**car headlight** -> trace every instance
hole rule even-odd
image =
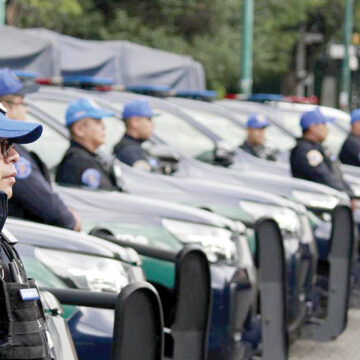
[[[314,236],[309,218],[306,214],[302,214],[300,217],[301,224],[302,230],[302,237],[301,235],[302,243],[308,244],[313,242],[314,240]]]
[[[60,278],[68,285],[75,288],[101,292],[118,292],[131,281],[130,270],[131,266],[120,262],[120,261],[93,256],[47,249],[35,248],[35,257]]]
[[[292,194],[294,198],[305,206],[311,208],[317,208],[327,210],[331,210],[337,206],[339,202],[339,200],[336,196],[305,191],[293,190]]]
[[[226,229],[199,224],[167,219],[162,219],[162,223],[164,227],[184,244],[200,244],[203,248],[210,262],[215,262],[222,259],[229,260],[236,258],[236,248],[234,243],[231,238],[232,236],[232,232]]]
[[[360,185],[358,184],[351,183],[351,185],[350,185],[353,192],[355,196],[355,197],[360,198]]]
[[[289,208],[272,205],[252,202],[250,201],[240,201],[239,206],[249,213],[256,219],[263,217],[272,217],[278,224],[281,230],[292,233],[299,232],[301,228],[301,225],[299,217],[297,213]]]

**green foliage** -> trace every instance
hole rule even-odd
[[[67,34],[88,39],[122,39],[185,55],[189,55],[204,64],[210,89],[238,91],[241,61],[242,1],[236,0],[79,0],[9,0],[8,4],[16,4],[17,8],[15,25],[26,27],[44,27]],[[313,18],[320,19],[321,29],[325,37],[324,47],[329,40],[341,40],[344,0],[255,0],[254,51],[254,78],[258,84],[269,79],[279,78],[293,69],[294,49],[299,36],[300,24],[310,24]],[[360,15],[360,2],[356,2],[355,15]],[[360,25],[355,21],[355,30],[360,32]]]

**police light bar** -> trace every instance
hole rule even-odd
[[[54,77],[50,78],[36,78],[35,81],[37,84],[42,85],[48,85],[59,86],[63,86],[63,78],[61,77]]]
[[[153,96],[162,97],[167,97],[171,93],[171,89],[169,86],[155,85],[128,85],[124,87],[126,91],[132,92],[140,94]]]
[[[15,74],[22,80],[33,80],[37,77],[37,73],[32,71],[16,70],[14,70]]]
[[[258,102],[263,102],[278,101],[282,101],[284,96],[279,94],[265,94],[259,93],[261,94],[253,94],[249,96],[248,96],[247,100],[249,101]]]
[[[48,78],[39,78],[35,79],[35,82],[41,85],[65,86],[86,89],[90,90],[105,91],[124,91],[125,87],[122,85],[114,85],[114,81],[109,78],[105,78],[89,76],[77,75],[73,75],[69,76],[58,77]]]
[[[194,90],[184,91],[180,90],[175,92],[174,96],[177,97],[192,99],[198,100],[209,101],[213,100],[218,97],[218,93],[216,91],[208,90]]]
[[[95,87],[98,86],[110,86],[114,84],[113,80],[109,78],[103,78],[99,77],[87,76],[72,75],[70,76],[63,76],[63,81],[64,85],[69,86],[83,86],[83,85]]]
[[[248,96],[244,94],[236,94],[232,93],[229,93],[225,94],[224,98],[230,100],[247,100],[248,98]]]
[[[315,105],[319,104],[319,100],[318,97],[314,96],[305,97],[297,96],[285,96],[282,101],[294,103],[309,104]]]

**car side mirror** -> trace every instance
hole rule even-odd
[[[176,150],[169,146],[165,144],[155,144],[148,148],[148,152],[149,156],[154,158],[158,160],[158,171],[166,175],[174,173],[177,169],[178,162],[180,161],[180,156]]]
[[[229,143],[225,141],[218,141],[216,144],[214,153],[215,157],[215,161],[223,166],[228,166],[232,164],[233,162],[233,158],[235,154],[235,147]]]

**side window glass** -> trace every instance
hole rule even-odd
[[[69,141],[56,131],[48,125],[30,114],[28,114],[27,118],[30,122],[41,123],[43,126],[43,133],[41,137],[36,141],[32,143],[23,145],[29,150],[36,153],[40,158],[47,166],[48,168],[52,170],[58,165],[62,158],[69,145]]]

